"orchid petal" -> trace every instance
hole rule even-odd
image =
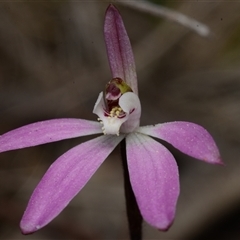
[[[174,218],[177,200],[179,193],[179,179],[178,168],[175,160],[171,153],[162,145],[146,135],[136,133],[128,135],[126,139],[127,153],[127,157],[130,180],[140,211],[145,221],[151,225],[161,230],[167,230],[171,225]]]
[[[120,78],[124,80],[132,89],[134,93],[138,94],[137,79],[134,58],[130,41],[128,36],[121,16],[117,9],[111,4],[107,9],[105,18],[104,29],[105,40],[107,51],[109,63],[111,70],[113,78]]]
[[[135,93],[131,92],[127,92],[120,97],[119,101],[119,105],[126,114],[127,112],[128,117],[127,121],[122,124],[121,128],[121,132],[127,132],[125,133],[133,132],[139,125],[141,113],[141,106],[140,101],[138,97]]]
[[[90,121],[79,119],[52,119],[54,120],[49,120],[33,123],[16,129],[8,132],[0,136],[0,152],[1,152],[28,147],[34,146],[51,142],[88,135],[94,134],[101,133],[101,126],[98,122]]]
[[[222,164],[219,151],[213,139],[206,129],[196,124],[187,122],[182,122],[171,122],[160,124],[153,126],[149,126],[141,127],[136,131],[138,132],[152,136],[163,140],[169,143],[182,152],[192,157],[214,164]]]
[[[81,144],[73,148],[58,158],[50,167],[34,191],[30,199],[27,207],[20,224],[23,233],[28,234],[38,230],[47,224],[61,212],[75,196],[85,185],[102,163],[124,137],[123,135],[118,137],[114,136],[101,136],[90,141]]]

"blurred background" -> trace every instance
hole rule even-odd
[[[215,166],[187,157],[169,146],[178,162],[180,174],[181,194],[178,202],[175,222],[168,232],[160,232],[143,223],[144,239],[182,239],[186,240],[215,239],[224,239],[231,240],[240,239],[240,50],[240,3],[236,1],[227,2],[221,1],[155,1],[154,2],[185,14],[207,25],[211,30],[210,36],[205,38],[179,24],[139,11],[116,2],[116,5],[122,14],[134,51],[139,82],[139,89],[142,106],[142,125],[178,120],[194,122],[203,126],[212,134],[219,147],[225,166]],[[111,78],[104,44],[103,31],[104,14],[109,1],[40,1],[12,2],[0,2],[0,134],[17,127],[37,121],[58,118],[81,118],[96,120],[96,116],[92,114],[93,107],[99,93]],[[108,158],[85,187],[61,214],[47,226],[33,235],[23,236],[20,232],[19,223],[32,191],[52,162],[59,156],[72,147],[93,137],[83,137],[21,150],[8,152],[0,154],[0,239],[128,239],[128,234],[123,185],[122,167],[118,147]]]

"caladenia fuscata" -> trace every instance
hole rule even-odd
[[[104,33],[107,52],[112,78],[106,85],[100,93],[94,106],[93,113],[97,115],[98,121],[92,121],[72,118],[48,120],[30,124],[8,132],[0,136],[0,152],[9,151],[67,139],[96,134],[102,135],[74,147],[62,155],[52,164],[36,187],[30,199],[21,221],[20,226],[23,234],[33,233],[46,225],[58,215],[80,191],[117,145],[121,143],[121,154],[123,161],[125,184],[126,201],[131,239],[141,239],[141,227],[142,219],[152,226],[160,230],[167,230],[172,224],[174,219],[177,201],[180,192],[178,167],[172,154],[166,147],[152,138],[157,138],[167,142],[180,151],[194,158],[213,164],[222,164],[217,146],[209,133],[202,127],[194,123],[179,121],[163,123],[140,127],[141,105],[138,93],[137,80],[134,57],[129,39],[121,17],[118,11],[113,5],[109,5],[105,16]]]

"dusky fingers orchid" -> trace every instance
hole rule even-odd
[[[222,164],[219,151],[211,135],[201,126],[187,122],[172,122],[143,127],[139,127],[141,111],[141,105],[138,95],[137,80],[134,59],[130,42],[121,17],[118,10],[111,4],[106,11],[104,27],[105,40],[112,78],[100,94],[92,112],[98,115],[98,122],[76,119],[57,119],[39,122],[27,125],[11,131],[0,136],[0,152],[24,148],[61,140],[94,134],[103,133],[103,135],[74,147],[60,157],[52,164],[35,189],[30,199],[20,224],[21,229],[24,234],[28,234],[38,230],[47,224],[63,210],[77,193],[81,190],[107,157],[122,140],[126,138],[126,154],[130,183],[138,206],[143,219],[152,226],[162,230],[167,230],[173,223],[179,191],[179,182],[178,167],[172,154],[161,144],[150,137],[152,136],[166,141],[187,155],[212,164]]]

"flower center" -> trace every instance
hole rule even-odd
[[[127,84],[126,82],[119,78],[115,78],[108,82],[105,88],[105,91],[101,92],[95,104],[93,111],[98,116],[98,120],[102,125],[102,130],[104,134],[120,135],[120,131],[123,133],[127,133],[132,132],[135,128],[139,126],[139,122],[141,111],[141,107],[140,102],[138,97]]]
[[[118,118],[123,117],[125,116],[125,114],[122,109],[121,107],[113,107],[109,114],[109,117],[116,117],[114,118],[120,117]]]
[[[126,116],[125,112],[122,109],[119,105],[119,99],[124,93],[128,92],[132,92],[132,90],[122,79],[118,78],[114,78],[106,85],[105,92],[105,97],[104,99],[106,108],[104,109],[105,115],[106,116],[109,118],[122,118]]]

